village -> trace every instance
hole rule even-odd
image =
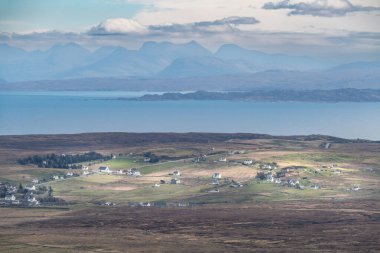
[[[333,176],[340,176],[345,172],[336,164],[320,164],[314,167],[295,165],[280,166],[276,161],[263,161],[259,159],[255,160],[253,151],[241,150],[232,150],[215,152],[215,148],[210,147],[207,153],[202,153],[182,159],[167,160],[163,159],[151,152],[139,154],[134,153],[105,156],[107,159],[96,160],[64,165],[68,168],[46,177],[35,178],[25,184],[14,185],[0,181],[1,194],[0,199],[0,205],[36,207],[54,205],[66,205],[71,201],[65,201],[65,196],[60,193],[67,181],[84,182],[80,189],[84,190],[86,185],[93,180],[101,181],[113,177],[110,182],[101,184],[104,189],[127,189],[125,198],[121,201],[114,198],[106,198],[90,201],[96,205],[104,206],[127,205],[133,207],[172,206],[184,207],[196,204],[196,196],[214,196],[226,194],[233,190],[248,188],[240,192],[244,195],[254,185],[271,184],[275,187],[284,189],[289,188],[302,191],[307,190],[321,190],[332,187],[320,180],[312,180],[326,174]],[[140,196],[141,201],[133,201],[137,198],[128,199],[128,193],[142,189],[150,189],[151,195],[155,195],[164,185],[171,194],[167,196],[160,194],[160,198],[149,201],[151,196]],[[175,194],[177,188],[169,186],[177,185],[191,189],[195,198],[190,198],[185,194]],[[357,184],[352,184],[347,187],[346,191],[357,191],[363,189]],[[170,197],[173,193],[169,191],[174,191],[175,198]],[[167,169],[157,169],[165,165]],[[197,170],[190,168],[197,166]],[[92,194],[96,196],[96,189]],[[72,155],[80,158],[81,155]],[[47,163],[42,161],[43,166]],[[52,155],[49,157],[60,157]],[[57,193],[57,197],[52,195]]]

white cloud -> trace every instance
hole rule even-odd
[[[89,34],[96,35],[121,34],[142,34],[146,32],[148,30],[144,26],[140,24],[136,21],[131,19],[120,18],[116,18],[114,19],[109,19],[105,20],[98,25],[90,29]]]
[[[268,10],[285,9],[290,9],[289,15],[301,15],[322,16],[326,17],[343,16],[349,13],[357,12],[361,12],[380,11],[380,7],[369,6],[355,5],[348,0],[323,0],[301,1],[287,0],[283,0],[277,3],[269,2],[264,4],[263,8]]]

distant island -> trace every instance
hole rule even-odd
[[[156,94],[148,94],[132,100],[145,101],[154,101],[177,100],[227,100],[250,101],[267,101],[271,102],[280,101],[318,102],[380,102],[380,89],[356,89],[348,88],[346,89],[322,90],[260,90],[236,92],[222,92],[200,91],[185,93],[176,92],[170,93],[165,93],[160,95]]]

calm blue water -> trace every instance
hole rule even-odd
[[[205,132],[245,132],[281,135],[310,134],[324,134],[348,138],[363,138],[375,140],[380,140],[380,103],[342,103],[258,102],[195,101],[170,101],[144,102],[116,100],[112,98],[140,96],[143,92],[134,93],[128,92],[0,92],[0,135],[97,132],[188,132],[192,131]]]

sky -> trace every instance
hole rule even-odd
[[[170,41],[178,43],[195,40],[211,50],[215,50],[221,45],[227,43],[235,43],[247,48],[271,52],[305,55],[324,55],[332,57],[336,55],[348,55],[359,58],[380,55],[380,0],[211,0],[63,0],[0,0],[0,42],[29,49],[47,48],[56,43],[75,42],[89,48],[95,48],[105,45],[117,45],[132,48],[137,48],[147,41]]]

